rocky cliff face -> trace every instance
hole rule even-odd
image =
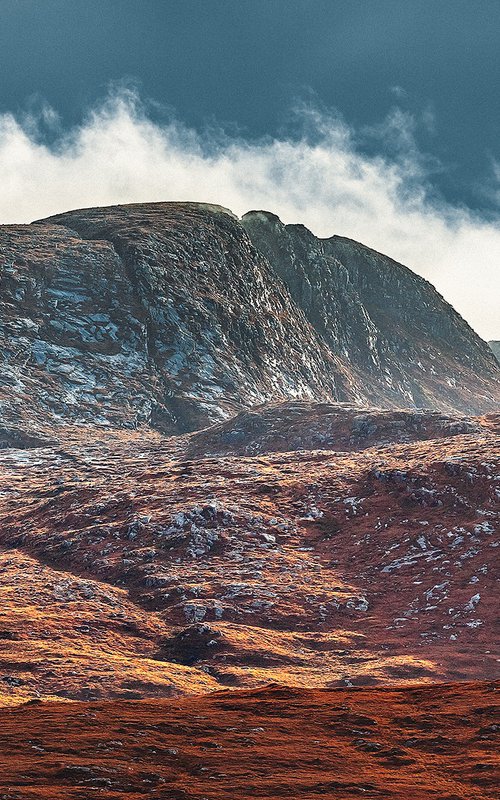
[[[60,443],[34,449],[5,449],[0,452],[0,705],[42,697],[46,699],[138,698],[276,683],[298,686],[337,686],[493,678],[499,674],[495,630],[498,613],[497,568],[500,525],[500,415],[460,419],[430,412],[356,410],[348,406],[291,401],[241,413],[228,422],[177,437],[164,437],[151,430],[129,431],[80,427],[60,432]]]
[[[2,387],[0,392],[1,440],[7,447],[29,434],[36,437],[65,422],[130,427],[146,424],[169,434],[200,428],[261,402],[294,399],[374,403],[385,407],[424,406],[478,413],[497,407],[500,395],[500,368],[489,349],[427,283],[397,263],[346,239],[318,240],[302,226],[284,226],[273,214],[250,213],[240,222],[226,209],[192,203],[160,203],[79,210],[28,225],[0,227]]]
[[[500,395],[499,372],[488,347],[429,283],[399,263],[357,242],[338,236],[320,240],[302,225],[285,225],[274,215],[267,212],[250,212],[242,218],[242,223],[256,246],[269,261],[290,290],[292,297],[333,353],[343,359],[347,367],[363,375],[363,384],[370,397],[381,405],[424,407],[444,409],[477,410],[498,406]]]
[[[3,350],[9,387],[4,404],[4,417],[18,418],[26,404],[36,402],[40,418],[124,426],[148,423],[168,433],[200,427],[239,408],[277,397],[346,398],[352,395],[350,387],[343,388],[342,364],[330,353],[264,259],[257,253],[238,221],[222,209],[194,205],[157,204],[76,211],[34,225],[1,227],[3,322]]]

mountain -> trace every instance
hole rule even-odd
[[[0,797],[26,799],[101,796],[200,798],[305,797],[494,798],[494,679],[498,674],[496,567],[500,528],[499,365],[490,350],[428,283],[386,257],[344,238],[318,239],[301,226],[286,226],[268,212],[251,212],[240,221],[224,208],[197,204],[160,203],[74,211],[29,225],[0,227],[0,415]]]
[[[35,225],[1,227],[0,246],[3,262],[3,356],[8,387],[5,399],[6,413],[15,421],[28,406],[51,425],[66,421],[133,427],[144,423],[167,432],[190,430],[234,413],[235,409],[273,398],[296,396],[327,398],[338,395],[335,382],[342,369],[297,308],[268,265],[256,252],[238,221],[222,209],[192,205],[160,204],[72,212]]]
[[[224,208],[194,203],[157,203],[71,211],[31,225],[0,226],[1,291],[0,340],[2,347],[1,440],[5,445],[47,442],[65,423],[130,428],[146,426],[167,434],[179,434],[214,424],[256,404],[294,399],[376,405],[387,408],[424,406],[447,412],[482,413],[497,408],[500,395],[500,367],[490,350],[428,283],[384,256],[346,239],[318,240],[302,226],[283,226],[276,216],[254,211],[240,221]]]

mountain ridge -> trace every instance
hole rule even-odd
[[[440,408],[449,400],[448,412],[457,402],[456,392],[450,392],[453,383],[467,382],[467,371],[472,367],[478,374],[479,382],[482,374],[497,373],[489,349],[484,342],[429,282],[398,262],[352,239],[338,236],[318,238],[303,225],[284,225],[276,215],[261,211],[244,214],[242,223],[256,245],[272,264],[313,326],[335,353],[348,354],[349,360],[365,373],[365,383],[371,383],[372,396],[401,405],[401,398],[408,406]],[[448,381],[434,379],[440,363],[448,374]],[[463,397],[458,403],[465,410]]]

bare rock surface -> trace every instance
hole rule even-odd
[[[120,413],[124,425],[146,422],[161,430],[174,432],[192,429],[234,413],[239,408],[267,400],[290,397],[347,399],[354,391],[343,378],[343,367],[308,323],[264,258],[257,253],[239,222],[225,209],[195,204],[158,203],[69,212],[27,229],[41,235],[57,223],[63,237],[80,236],[83,250],[107,253],[113,265],[99,273],[73,270],[73,280],[78,287],[82,282],[93,296],[88,305],[109,306],[108,293],[117,292],[115,314],[111,322],[91,320],[90,329],[84,316],[84,292],[76,293],[76,286],[61,302],[73,305],[71,313],[77,326],[75,347],[84,353],[80,360],[85,363],[89,347],[81,344],[88,335],[92,351],[103,349],[93,341],[109,331],[116,346],[99,359],[101,396],[95,410],[115,424]],[[67,324],[61,331],[53,320],[62,341],[68,342]],[[67,363],[57,367],[67,382]],[[106,407],[115,405],[121,409],[114,414]],[[112,385],[120,381],[122,394]],[[57,317],[64,313],[59,300]],[[115,272],[124,283],[121,291]]]

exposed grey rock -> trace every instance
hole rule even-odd
[[[251,211],[241,219],[253,242],[287,285],[294,300],[334,354],[343,360],[351,374],[359,375],[366,392],[369,387],[371,401],[383,406],[393,405],[475,413],[498,408],[500,401],[500,373],[487,345],[428,282],[397,262],[355,241],[337,236],[320,240],[302,225],[285,225],[274,215],[264,211]]]

